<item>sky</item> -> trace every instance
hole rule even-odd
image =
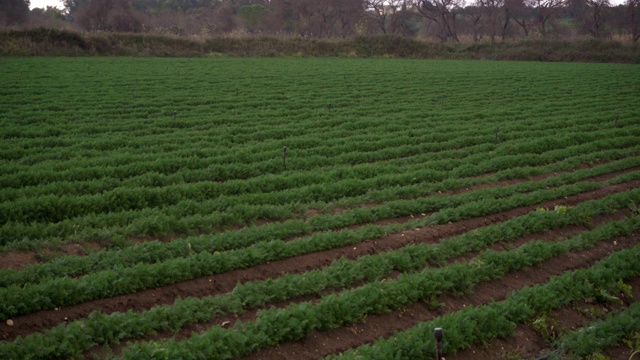
[[[60,8],[63,8],[62,1],[60,0],[31,0],[30,3],[30,7],[31,9],[36,8],[45,8],[48,6],[52,6]]]

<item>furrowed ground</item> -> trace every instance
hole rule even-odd
[[[434,327],[443,327],[446,359],[579,358],[589,356],[627,358],[640,349],[640,216],[640,67],[631,65],[441,61],[382,59],[264,59],[1,58],[0,105],[0,359],[53,358],[212,358],[279,359],[432,358],[435,352]]]

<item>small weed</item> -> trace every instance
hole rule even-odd
[[[539,212],[554,212],[557,214],[562,215],[566,213],[570,207],[562,205],[555,205],[553,210],[547,209],[549,208],[540,207],[536,208],[536,211]]]
[[[109,244],[109,248],[122,249],[127,247],[131,245],[131,242],[123,236],[119,235],[114,235],[110,240]]]
[[[38,262],[43,263],[51,261],[56,258],[61,256],[59,253],[51,251],[44,250],[39,250],[35,252],[35,257]]]
[[[522,358],[516,350],[508,351],[502,350],[500,357],[501,360],[521,360]]]
[[[585,358],[587,360],[609,360],[610,358],[600,353],[595,353],[590,355]]]
[[[554,208],[554,210],[556,213],[561,215],[566,213],[568,209],[568,207],[567,206],[557,205]]]
[[[628,360],[632,360],[638,354],[640,358],[640,333],[635,333],[629,338],[625,340],[624,339],[624,344],[630,348],[632,352]]]
[[[614,303],[618,304],[622,303],[622,302],[619,297],[616,296],[612,294],[608,291],[604,289],[600,289],[600,290],[594,293],[594,296],[597,301],[601,303]]]
[[[614,290],[618,293],[622,294],[626,299],[630,300],[634,299],[633,298],[632,286],[629,285],[624,283],[620,278],[617,283],[615,285]]]
[[[558,330],[558,326],[557,322],[553,319],[549,317],[548,313],[543,313],[536,317],[531,323],[532,328],[543,336],[543,337],[547,342],[551,343],[558,339],[560,333]]]
[[[605,318],[606,314],[606,313],[603,309],[592,306],[590,306],[587,308],[580,309],[580,312],[584,314],[593,320],[596,320]]]
[[[632,203],[628,205],[628,207],[633,217],[634,216],[639,216],[640,214],[640,210],[637,204],[633,203]]]
[[[433,295],[426,299],[425,300],[425,304],[429,309],[434,310],[438,309],[444,306],[444,303],[443,303],[439,301],[437,296]]]
[[[623,302],[622,298],[629,300],[633,300],[632,286],[625,284],[620,278],[617,282],[613,283],[606,288],[598,289],[593,295],[595,299],[599,302],[605,303],[609,303],[622,304]]]

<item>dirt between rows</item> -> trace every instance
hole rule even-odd
[[[199,297],[215,295],[230,291],[240,282],[264,280],[277,277],[284,273],[298,273],[315,269],[328,265],[334,260],[342,257],[353,259],[364,255],[377,253],[395,249],[414,243],[436,243],[442,238],[453,236],[484,226],[504,221],[514,217],[523,215],[540,207],[552,208],[556,205],[572,206],[588,200],[640,187],[640,180],[628,183],[606,186],[597,190],[561,199],[515,209],[483,217],[466,220],[454,223],[431,226],[389,235],[382,238],[363,242],[357,245],[313,253],[257,266],[250,268],[191,280],[159,288],[146,290],[136,293],[91,301],[69,307],[43,311],[13,318],[14,325],[9,327],[4,322],[0,324],[0,339],[9,340],[53,327],[64,322],[69,322],[85,317],[93,311],[100,311],[104,313],[121,312],[129,310],[142,311],[161,304],[170,304],[178,297]],[[406,221],[406,218],[387,220],[389,221]]]
[[[98,242],[85,241],[81,243],[70,242],[63,244],[57,248],[51,248],[46,246],[37,251],[10,251],[6,253],[0,253],[0,269],[19,269],[21,266],[38,263],[41,257],[51,258],[68,255],[75,256],[82,256],[90,252],[105,249],[103,245]],[[560,175],[568,172],[564,171],[543,174],[523,179],[517,179],[505,180],[480,184],[464,188],[456,189],[437,193],[438,195],[447,196],[488,188],[512,185],[528,181],[540,181],[550,177]],[[127,239],[134,243],[139,243],[153,241],[167,242],[180,237],[180,234],[167,234],[159,237],[147,236],[132,236]],[[599,176],[587,180],[596,182],[608,180],[623,173],[640,170],[640,166]],[[382,224],[390,222],[404,222],[409,221],[412,217],[405,217],[395,219],[372,222],[371,224]],[[574,170],[586,169],[598,165],[608,163],[605,161],[589,164],[583,164],[579,166]],[[317,210],[309,209],[303,218],[306,220],[321,213]],[[349,210],[344,208],[335,208],[331,213],[336,214]],[[359,207],[370,208],[380,204],[363,204]],[[264,225],[274,221],[260,220],[257,222]],[[347,226],[346,229],[361,227],[362,225]],[[490,176],[492,173],[475,177],[480,178]],[[300,236],[294,236],[287,240],[295,239]],[[235,226],[232,228],[239,228],[239,226]]]
[[[139,339],[133,341],[155,341],[173,337],[179,340],[189,337],[194,333],[199,333],[213,326],[224,324],[232,325],[238,320],[244,322],[256,320],[258,310],[266,308],[284,308],[294,303],[298,303],[307,301],[316,302],[322,296],[343,291],[343,287],[338,289],[325,289],[320,296],[313,295],[292,299],[279,303],[268,304],[259,308],[250,309],[239,315],[224,315],[216,317],[207,322],[188,325],[184,327],[174,334],[169,332],[162,332]],[[585,225],[571,225],[540,234],[531,234],[503,243],[498,243],[487,247],[497,252],[518,247],[528,242],[536,240],[547,241],[556,241],[568,238],[586,229]],[[596,227],[609,222],[624,219],[627,215],[625,212],[619,211],[612,214],[608,214],[593,218],[590,225]],[[447,260],[448,265],[455,262],[464,262],[469,260],[481,252],[480,251],[468,253],[464,255]],[[85,358],[92,358],[88,355],[95,353],[100,353],[102,347],[96,346],[86,354]],[[118,354],[124,344],[114,345],[111,350]],[[395,271],[385,279],[395,279],[400,273]],[[363,283],[357,283],[345,288],[354,288],[363,285]],[[427,265],[428,268],[433,265]]]
[[[632,299],[640,299],[640,276],[624,282],[631,287],[633,297],[629,300],[620,295],[622,304],[610,303],[598,303],[588,299],[550,312],[546,321],[550,326],[546,327],[552,339],[546,338],[529,324],[521,324],[517,326],[514,336],[505,339],[497,338],[484,345],[478,345],[446,356],[447,360],[455,360],[476,359],[480,360],[499,359],[539,359],[555,350],[550,342],[567,332],[574,331],[585,326],[597,319],[603,319],[605,315],[613,311],[622,309],[629,305]],[[628,359],[633,351],[629,346],[618,345],[602,351],[611,359]]]
[[[254,352],[242,360],[258,359],[262,360],[277,359],[315,359],[332,354],[337,354],[358,346],[372,343],[380,338],[389,338],[397,332],[411,328],[421,322],[426,322],[444,314],[458,311],[469,305],[478,306],[491,302],[503,300],[509,293],[524,287],[543,283],[553,276],[559,275],[567,271],[588,267],[615,251],[632,247],[638,244],[640,237],[638,233],[629,236],[616,238],[612,240],[599,243],[590,249],[559,256],[532,267],[508,274],[500,279],[479,284],[474,289],[472,294],[460,297],[445,294],[438,299],[443,306],[435,310],[420,302],[415,303],[396,311],[384,314],[369,315],[364,322],[327,331],[316,332],[298,341],[284,343]],[[515,335],[507,340],[506,345],[523,350],[529,355],[536,355],[548,348],[547,344],[525,326],[519,326]],[[492,351],[478,352],[483,346],[477,346],[465,352],[445,356],[447,360],[456,359],[500,359],[499,355]],[[570,318],[564,320],[562,324],[568,328],[576,328],[582,324],[582,320],[575,320],[575,325]],[[505,347],[502,343],[495,342],[497,346]],[[505,351],[511,351],[508,346]]]
[[[34,251],[26,252],[9,252],[4,254],[0,254],[0,269],[4,268],[11,269],[19,269],[21,266],[38,263],[38,252]],[[62,245],[59,249],[43,248],[39,252],[50,257],[65,255],[81,256],[86,253],[85,248],[89,248],[95,251],[103,248],[98,243],[88,242],[83,242],[82,244],[74,243],[69,243]],[[549,173],[526,179],[516,179],[480,184],[465,188],[451,190],[444,193],[440,192],[436,195],[454,195],[466,192],[487,188],[511,185],[527,181],[539,181],[549,177],[558,175],[560,173]],[[168,242],[180,236],[177,234],[168,234],[160,237],[144,236],[137,236],[129,237],[128,240],[135,243],[142,243],[156,240],[162,242]],[[383,224],[391,222],[402,223],[410,220],[413,217],[404,217],[400,218],[380,220],[369,224]],[[314,216],[321,215],[320,211],[313,209],[308,209],[304,217],[305,221],[307,221]],[[338,207],[333,209],[332,214],[337,215],[350,209]],[[372,208],[381,205],[372,203],[359,205],[363,208]],[[347,229],[355,229],[363,225],[352,225],[344,228]],[[286,239],[288,241],[307,235],[293,236]],[[272,222],[261,219],[259,222],[262,225]],[[237,229],[241,226],[235,226],[231,228]],[[492,175],[490,174],[481,176],[484,177]]]

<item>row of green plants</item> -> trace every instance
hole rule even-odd
[[[106,344],[146,335],[154,331],[176,331],[187,324],[197,321],[206,321],[217,315],[228,314],[238,314],[249,308],[311,295],[318,295],[329,289],[337,289],[363,281],[374,281],[386,277],[393,271],[412,272],[431,264],[443,264],[449,259],[474,251],[478,251],[492,244],[509,241],[533,233],[540,233],[567,225],[578,224],[593,216],[614,211],[625,203],[628,197],[618,194],[599,200],[585,202],[562,213],[535,211],[499,224],[483,227],[449,239],[443,239],[436,245],[418,244],[380,254],[364,256],[354,260],[341,259],[324,268],[293,275],[284,275],[278,278],[240,284],[231,292],[214,297],[178,299],[171,305],[158,306],[141,313],[128,312],[107,315],[97,312],[92,313],[88,318],[79,320],[67,325],[60,325],[44,333],[34,334],[7,344],[4,350],[17,355],[26,349],[40,349],[36,358],[55,356],[66,357],[77,355],[94,345]],[[635,197],[640,199],[640,192],[636,192]]]
[[[217,325],[210,329],[180,341],[173,340],[133,343],[122,350],[122,359],[143,358],[155,359],[163,357],[193,359],[201,357],[210,357],[224,359],[246,355],[258,349],[286,341],[298,340],[313,332],[337,328],[365,320],[367,316],[387,312],[418,301],[429,301],[449,291],[462,294],[469,294],[475,285],[482,282],[501,278],[507,273],[540,263],[558,255],[591,247],[597,242],[628,234],[640,228],[640,221],[637,217],[619,222],[612,222],[568,240],[557,242],[531,241],[512,251],[497,252],[489,250],[484,252],[467,263],[451,265],[443,268],[429,269],[413,274],[402,274],[395,280],[376,281],[357,288],[326,296],[315,302],[296,303],[281,309],[260,310],[256,320],[243,323],[238,322],[230,330]],[[512,324],[491,322],[483,325],[493,329],[502,335],[514,329]],[[640,274],[640,270],[633,268],[632,273]],[[458,346],[463,345],[465,341],[458,341]],[[561,298],[554,301],[557,303],[566,299]]]
[[[219,185],[211,182],[161,187],[120,187],[100,194],[79,196],[55,195],[25,197],[0,204],[0,218],[8,222],[56,222],[85,214],[113,212],[178,205],[182,204],[182,210],[173,215],[178,217],[191,215],[195,213],[208,214],[217,211],[228,211],[231,204],[247,203],[253,205],[280,205],[288,202],[292,203],[318,201],[328,202],[344,197],[360,196],[370,190],[383,189],[391,184],[398,186],[408,185],[419,179],[423,181],[441,181],[451,176],[469,176],[478,175],[478,170],[497,171],[516,165],[535,165],[540,163],[540,157],[535,155],[527,156],[522,154],[497,157],[484,160],[466,158],[458,162],[467,161],[475,163],[471,170],[461,163],[448,173],[427,168],[414,170],[408,173],[396,172],[391,175],[380,175],[367,179],[359,179],[347,178],[343,180],[323,178],[323,182],[300,187],[280,186],[281,192],[260,193],[260,185],[256,191],[238,181],[231,184]],[[618,146],[623,147],[635,144],[635,137],[631,136],[626,143],[622,138],[617,138]],[[272,182],[274,177],[260,177],[261,182]],[[450,159],[442,162],[456,163]]]
[[[282,172],[284,168],[279,161],[279,152],[284,142],[271,140],[260,146],[265,150],[257,149],[253,146],[243,151],[234,146],[235,152],[225,157],[211,156],[204,150],[200,150],[195,153],[192,149],[186,150],[183,156],[172,152],[163,156],[157,152],[144,155],[123,155],[123,149],[118,148],[118,153],[108,153],[107,157],[85,159],[70,155],[64,162],[52,162],[36,163],[33,156],[24,157],[18,161],[22,164],[4,165],[5,176],[1,179],[3,187],[12,188],[41,185],[62,180],[71,181],[85,181],[97,178],[113,178],[124,179],[150,172],[165,174],[173,174],[179,172],[196,172],[208,169],[205,180],[216,180],[244,179],[267,173],[274,174]],[[440,153],[426,159],[449,158],[447,154],[457,154],[455,150],[477,145],[485,145],[483,150],[475,150],[476,154],[496,150],[496,155],[500,155],[503,151],[502,145],[496,147],[492,127],[487,135],[478,136],[479,129],[466,130],[460,137],[446,139],[441,143],[433,143],[419,137],[411,138],[409,145],[406,140],[398,144],[390,138],[381,140],[382,144],[367,151],[356,151],[353,146],[349,149],[343,145],[329,151],[330,147],[325,146],[308,149],[299,149],[293,140],[285,144],[295,151],[294,156],[290,158],[291,167],[299,171],[315,169],[319,167],[361,164],[402,158],[405,164],[408,157],[429,153]],[[534,134],[528,131],[518,135],[507,133],[510,138],[504,146],[504,154],[510,154],[526,152],[537,153],[607,138],[630,135],[622,129],[600,129],[587,135],[579,126],[559,140],[552,129],[545,130],[546,134]],[[349,137],[349,144],[359,141],[356,137]],[[362,142],[371,143],[373,139],[365,137]],[[513,145],[508,143],[519,141],[525,144]],[[46,154],[57,154],[57,151],[47,150]],[[184,136],[182,143],[188,142],[189,138]],[[246,167],[249,161],[253,169]],[[479,130],[486,133],[487,127]],[[417,158],[420,163],[426,160]],[[78,170],[72,173],[69,169]]]
[[[406,129],[397,123],[372,119],[361,120],[361,126],[343,117],[325,124],[322,128],[313,127],[316,122],[306,120],[303,133],[292,134],[279,132],[287,131],[286,123],[260,127],[252,130],[252,124],[234,124],[225,132],[209,130],[197,124],[201,122],[211,127],[209,119],[196,119],[166,120],[186,128],[176,133],[159,134],[155,133],[148,134],[123,131],[121,123],[112,123],[103,136],[98,136],[94,130],[85,129],[80,125],[63,130],[58,127],[51,127],[48,132],[33,138],[17,130],[10,130],[16,125],[10,125],[5,136],[10,138],[9,144],[15,143],[21,146],[10,146],[0,152],[8,160],[20,160],[16,163],[3,164],[7,174],[28,170],[18,165],[24,164],[25,158],[46,168],[53,165],[44,163],[48,160],[65,160],[71,166],[91,167],[99,165],[112,167],[144,161],[161,154],[175,158],[188,158],[195,155],[220,164],[232,164],[244,159],[249,151],[255,161],[260,162],[271,159],[283,137],[302,157],[320,153],[327,157],[335,157],[348,152],[373,152],[395,147],[411,145],[416,153],[427,151],[433,152],[452,148],[445,145],[460,143],[461,139],[495,143],[495,124],[501,125],[501,141],[526,140],[566,131],[587,133],[601,131],[607,128],[600,118],[575,120],[562,119],[546,123],[548,127],[540,128],[509,122],[501,124],[500,119],[458,119],[464,122],[464,126],[438,122],[427,128]],[[380,134],[370,133],[354,134],[340,126],[375,127]],[[261,143],[238,144],[233,133],[248,133]],[[183,144],[187,142],[195,147],[189,148],[172,148],[167,144]],[[618,127],[633,125],[627,119],[617,121]],[[93,134],[91,141],[84,141],[87,130]],[[350,138],[351,146],[347,146],[340,138]],[[162,126],[162,120],[153,121],[154,126]],[[112,138],[113,132],[122,133],[119,138]],[[220,147],[211,147],[212,143],[220,144]],[[152,127],[146,126],[147,131],[154,131]],[[322,138],[313,137],[322,132]],[[233,145],[235,152],[228,150]]]
[[[71,179],[18,188],[11,187],[0,190],[0,197],[8,206],[15,204],[17,200],[27,201],[33,198],[50,195],[79,197],[92,194],[97,195],[112,191],[133,191],[153,186],[153,191],[177,193],[169,198],[173,204],[181,199],[199,200],[223,195],[252,192],[256,193],[273,191],[314,184],[327,184],[329,177],[335,180],[358,179],[372,179],[374,173],[378,176],[404,173],[419,164],[426,169],[437,171],[454,171],[455,167],[460,165],[460,161],[474,154],[492,152],[492,161],[496,161],[498,149],[489,144],[474,146],[469,144],[465,149],[445,150],[439,152],[413,156],[409,158],[403,157],[401,164],[375,164],[375,173],[373,170],[374,164],[366,164],[351,166],[335,166],[319,176],[317,171],[297,171],[292,174],[271,174],[245,180],[233,180],[222,183],[212,183],[211,179],[219,169],[202,169],[168,175],[155,172],[150,172],[120,181],[113,176],[90,180],[71,181]],[[532,151],[522,151],[519,145],[513,143],[505,153],[514,154]],[[471,162],[487,161],[487,157],[472,156]],[[549,147],[545,139],[537,139],[542,147],[549,151]],[[387,183],[396,184],[393,178],[384,178]],[[157,194],[159,199],[166,198],[167,194]],[[192,183],[194,176],[199,179],[197,183]],[[149,199],[149,204],[153,205],[153,201],[158,199]],[[275,162],[276,155],[270,161]],[[86,172],[87,166],[82,167]]]
[[[282,140],[265,138],[261,143],[250,146],[243,144],[234,144],[235,152],[231,152],[227,149],[211,148],[212,142],[219,143],[215,137],[206,137],[206,141],[191,138],[189,132],[181,130],[179,138],[165,139],[157,134],[147,140],[135,137],[119,139],[120,144],[107,138],[102,142],[95,140],[83,146],[91,146],[90,151],[76,149],[72,146],[74,138],[70,138],[67,144],[58,139],[52,139],[41,145],[30,145],[28,141],[23,141],[23,146],[33,146],[31,153],[17,148],[18,154],[6,153],[9,159],[18,158],[21,162],[10,166],[6,165],[8,174],[29,170],[19,165],[24,165],[25,157],[43,169],[53,168],[56,164],[47,164],[46,160],[57,160],[66,158],[68,166],[94,167],[101,166],[112,172],[125,175],[132,170],[123,167],[133,168],[159,156],[185,160],[191,158],[195,161],[204,161],[224,165],[244,162],[250,156],[255,163],[261,163],[273,159],[282,145]],[[382,157],[385,149],[406,152],[420,153],[419,151],[439,151],[450,141],[435,139],[431,136],[416,133],[404,134],[400,133],[398,138],[380,139],[369,136],[370,144],[357,146],[356,152],[369,153],[379,153],[377,157]],[[291,138],[287,137],[290,147],[296,150],[296,154],[305,157],[311,153],[321,153],[328,157],[335,157],[347,151],[343,143],[332,144],[335,140],[317,144],[317,139],[311,139],[312,133]],[[191,144],[191,139],[198,148],[173,147],[177,145]],[[57,150],[47,154],[38,153],[43,147]],[[469,138],[471,133],[467,130],[455,132],[464,133],[461,137]],[[354,141],[361,141],[363,137],[355,135],[348,137]],[[478,137],[477,133],[479,129],[475,129],[475,137]],[[78,150],[84,157],[78,157]]]
[[[518,176],[537,171],[531,167],[569,160],[577,165],[638,155],[636,120],[638,116],[637,67],[567,64],[481,63],[381,60],[259,59],[29,59],[3,59],[3,87],[0,91],[0,135],[5,146],[0,151],[0,189],[23,189],[25,197],[40,184],[64,181],[92,181],[103,176],[114,187],[94,192],[111,191],[119,187],[168,186],[157,181],[180,174],[182,179],[172,185],[234,179],[285,178],[305,172],[300,178],[312,180],[312,171],[323,174],[360,163],[366,179],[375,178],[376,166],[385,165],[384,172],[430,166],[457,171],[441,185],[473,183],[459,177],[483,175],[509,168],[498,176]],[[12,246],[38,246],[50,241],[79,241],[89,239],[113,239],[115,244],[127,235],[214,231],[209,224],[218,221],[217,215],[195,214],[179,219],[160,208],[84,215],[54,223],[0,223]],[[421,191],[441,190],[422,183],[393,186],[405,178],[381,177],[389,186],[344,199],[307,202],[284,209],[296,216],[310,208],[329,211],[345,204],[355,207],[381,199],[401,200]],[[285,225],[252,226],[232,235],[251,244],[257,241],[254,255],[268,243],[270,254],[290,244],[267,241],[283,239],[279,234],[310,232],[324,229],[319,221],[314,231],[308,223],[295,218]],[[438,221],[485,212],[484,206],[500,209],[500,198],[481,206],[476,202],[456,213],[441,212]],[[373,218],[370,213],[354,211],[343,217],[330,220],[331,229]],[[199,238],[210,249],[220,245],[206,243],[215,239],[226,246],[233,236]],[[432,150],[453,151],[455,159],[448,164],[449,154],[436,164],[428,157],[446,155]],[[255,210],[239,207],[236,214],[251,220]],[[132,176],[144,176],[150,169],[160,175],[136,183]],[[174,209],[178,215],[191,212],[198,202]],[[280,156],[283,145],[290,147],[286,170]],[[637,173],[628,172],[614,181],[635,180]],[[183,253],[189,250],[189,240],[180,239]],[[195,256],[184,255],[192,262],[178,270],[188,272]],[[345,172],[333,175],[358,178],[362,175]],[[71,337],[57,345],[62,348],[74,341]],[[281,233],[258,234],[268,228]],[[112,278],[116,287],[123,285],[119,278]],[[170,312],[165,321],[175,321]],[[246,191],[241,185],[231,190]],[[392,215],[397,208],[385,208]],[[277,216],[292,216],[284,211]]]
[[[391,144],[401,145],[419,140],[423,144],[438,144],[452,139],[472,136],[490,139],[496,123],[502,126],[506,139],[519,138],[525,130],[537,135],[548,134],[550,129],[569,130],[577,126],[595,131],[608,127],[601,117],[591,118],[594,114],[585,114],[587,118],[554,119],[547,122],[549,128],[539,128],[526,123],[500,121],[504,115],[474,117],[474,112],[465,113],[451,114],[459,122],[429,121],[430,128],[408,128],[401,126],[402,121],[389,121],[385,119],[366,118],[358,121],[347,121],[351,116],[310,120],[308,115],[302,122],[305,126],[296,135],[282,122],[267,126],[264,121],[235,119],[231,122],[221,123],[222,129],[210,130],[212,119],[197,117],[171,119],[170,113],[162,117],[144,123],[134,122],[129,123],[111,122],[50,126],[49,133],[42,131],[36,138],[24,132],[32,129],[10,123],[7,134],[13,143],[18,140],[25,147],[8,147],[3,153],[10,159],[14,159],[14,154],[32,155],[44,160],[66,152],[69,157],[80,152],[94,154],[97,149],[101,151],[98,161],[110,147],[136,151],[142,158],[150,153],[166,152],[166,145],[193,138],[194,143],[206,146],[197,148],[210,156],[233,159],[233,154],[225,147],[210,149],[211,141],[221,142],[225,145],[234,145],[245,153],[247,145],[255,145],[258,155],[274,150],[267,140],[288,138],[292,141],[291,145],[304,151],[314,148],[336,155],[342,153],[346,147],[337,140],[348,136],[359,142],[356,149],[369,151],[386,147]],[[355,134],[344,127],[353,127],[360,123],[360,128],[375,127],[375,132]],[[159,134],[157,130],[165,124],[173,124],[174,130],[180,126],[179,130]],[[622,113],[623,118],[616,121],[619,126],[632,124],[630,116]],[[172,153],[183,157],[191,155],[185,148],[173,149]],[[32,154],[43,148],[55,147],[57,151],[47,154]],[[81,141],[88,131],[93,136],[93,142]],[[373,141],[370,145],[360,144],[363,137]],[[110,137],[114,131],[121,135],[116,139]],[[309,135],[319,134],[321,138],[311,139]],[[397,140],[388,139],[390,135],[397,135]],[[443,134],[460,135],[446,138]],[[99,134],[104,126],[104,136]],[[465,123],[467,128],[461,127],[460,123]],[[515,113],[508,112],[510,118]],[[294,119],[298,124],[301,119]],[[431,128],[436,132],[429,133]],[[136,127],[142,128],[136,132]],[[135,158],[135,154],[128,155]]]
[[[90,214],[74,219],[66,219],[54,224],[37,222],[28,224],[11,222],[0,227],[0,239],[5,243],[25,239],[34,239],[52,237],[73,236],[74,240],[110,237],[119,233],[123,235],[160,234],[174,232],[184,233],[195,229],[208,230],[214,227],[236,224],[246,224],[261,218],[281,219],[285,220],[305,212],[309,208],[353,207],[363,203],[384,202],[400,198],[408,199],[426,195],[438,191],[444,191],[500,179],[522,178],[547,172],[566,170],[581,163],[606,159],[613,160],[634,154],[634,147],[629,149],[614,149],[588,153],[566,158],[557,163],[533,168],[523,167],[510,168],[507,164],[506,170],[499,170],[495,174],[477,179],[445,180],[440,183],[433,183],[434,175],[430,175],[427,179],[405,179],[410,184],[403,186],[394,186],[390,182],[384,190],[369,189],[366,194],[350,198],[343,198],[333,204],[317,201],[304,204],[296,202],[282,206],[258,206],[239,204],[234,208],[231,204],[235,198],[223,197],[203,203],[184,201],[179,204],[162,208],[149,208],[136,211],[125,211],[102,214]],[[621,166],[632,166],[634,158],[620,160]],[[221,201],[232,207],[224,210],[214,208]],[[273,196],[290,194],[286,191],[273,192]],[[351,185],[346,189],[354,189]],[[118,226],[123,230],[117,231]],[[398,215],[410,215],[406,213]]]
[[[403,152],[438,151],[448,148],[444,145],[461,142],[452,138],[445,139],[428,133],[424,130],[398,130],[386,133],[384,137],[369,134],[365,135],[349,134],[344,130],[334,135],[330,129],[311,129],[295,136],[266,136],[258,143],[229,143],[230,146],[211,147],[211,143],[225,145],[225,138],[237,138],[233,133],[243,133],[250,130],[245,127],[236,126],[225,131],[218,131],[217,135],[198,132],[192,135],[189,131],[184,130],[164,136],[156,135],[142,137],[123,133],[122,138],[114,139],[107,137],[102,141],[97,139],[93,142],[81,142],[94,156],[87,158],[77,158],[77,154],[87,150],[75,148],[77,140],[82,139],[83,133],[64,141],[57,137],[49,139],[25,140],[18,143],[24,147],[33,148],[29,152],[19,147],[13,147],[17,152],[14,156],[9,150],[4,150],[8,159],[29,157],[32,161],[39,162],[66,156],[68,166],[94,167],[107,165],[112,172],[124,173],[123,165],[143,164],[152,158],[156,160],[159,154],[166,157],[187,159],[196,155],[201,159],[207,159],[209,163],[216,163],[223,165],[243,162],[246,158],[251,157],[253,162],[259,163],[272,159],[282,145],[282,138],[286,138],[289,146],[302,157],[320,153],[331,158],[352,151],[368,153],[401,147]],[[482,138],[488,140],[487,136],[478,136],[483,129],[469,124],[471,129],[459,129],[451,131],[452,135],[459,135],[459,138]],[[18,164],[5,164],[8,174],[28,170]],[[350,149],[343,142],[336,140],[345,136],[357,143],[367,142]],[[317,131],[333,135],[327,139],[313,138]],[[191,144],[199,146],[192,148],[166,146]],[[56,151],[43,154],[37,150],[55,148]],[[37,164],[45,169],[56,164]],[[274,127],[281,128],[286,125],[281,124]],[[38,140],[41,144],[29,144]],[[376,122],[370,121],[369,125],[374,126]],[[103,144],[112,148],[104,148]],[[182,120],[181,123],[192,120]],[[235,151],[230,151],[231,146]]]
[[[550,355],[550,359],[561,358],[585,358],[615,345],[621,344],[630,337],[631,334],[636,334],[640,333],[640,301],[636,300],[625,309],[621,311],[616,311],[608,315],[605,319],[588,324],[577,330],[572,331],[558,339],[556,346],[559,350]],[[635,349],[637,355],[640,348]]]
[[[439,196],[414,200],[398,200],[389,202],[370,208],[357,208],[334,215],[318,215],[305,221],[296,220],[260,226],[259,229],[249,228],[212,235],[183,239],[164,244],[152,242],[137,245],[123,250],[99,252],[85,257],[67,256],[48,263],[34,265],[18,270],[1,269],[0,286],[7,286],[13,284],[26,284],[57,276],[78,276],[93,271],[108,269],[118,266],[127,266],[140,263],[156,263],[174,258],[190,256],[194,253],[232,250],[253,245],[262,241],[269,241],[307,234],[316,231],[336,230],[346,226],[364,224],[378,220],[416,214],[423,212],[441,211],[470,203],[479,202],[480,206],[489,199],[501,199],[515,194],[528,192],[578,181],[591,177],[633,167],[640,161],[636,158],[628,158],[619,161],[608,163],[588,169],[563,174],[533,183],[523,183],[497,188],[491,188],[445,197]]]
[[[403,225],[397,224],[382,226],[367,225],[355,230],[322,232],[306,237],[287,242],[276,240],[257,243],[246,248],[216,253],[203,251],[186,258],[176,258],[153,264],[144,264],[140,263],[130,267],[121,267],[88,274],[79,278],[70,278],[66,277],[51,279],[43,283],[34,284],[14,285],[0,289],[0,296],[6,300],[0,305],[0,319],[36,311],[71,305],[90,300],[130,293],[153,287],[163,286],[190,279],[249,267],[269,262],[309,253],[355,244],[365,240],[377,238],[386,234],[400,231],[409,225],[422,226],[458,221],[474,217],[482,216],[510,209],[562,198],[583,192],[600,188],[600,184],[585,182],[544,190],[540,190],[521,194],[517,193],[510,197],[487,198],[481,197],[475,201],[461,201],[464,197],[452,200],[453,204],[430,216]],[[496,191],[505,189],[488,189],[487,191]]]
[[[500,119],[479,120],[471,119],[465,121],[466,126],[452,126],[445,123],[434,123],[432,127],[406,130],[396,122],[382,122],[373,119],[361,120],[362,125],[341,118],[326,124],[326,128],[313,128],[314,123],[306,124],[303,134],[280,133],[286,130],[285,124],[275,124],[269,127],[262,126],[252,131],[250,124],[234,125],[225,132],[194,128],[199,121],[194,119],[168,120],[183,127],[176,133],[159,134],[150,127],[145,128],[155,133],[148,134],[123,131],[120,124],[114,123],[112,129],[106,129],[103,137],[95,135],[96,130],[85,129],[81,127],[62,130],[58,127],[50,127],[49,132],[32,139],[18,130],[7,129],[6,136],[21,146],[11,146],[0,152],[8,160],[18,160],[19,162],[2,166],[8,174],[28,170],[20,166],[27,160],[47,168],[46,160],[66,160],[72,165],[94,166],[99,165],[131,164],[161,154],[175,158],[188,158],[194,155],[224,164],[238,162],[250,151],[257,161],[268,160],[277,149],[276,145],[286,138],[289,145],[303,156],[320,153],[328,157],[338,156],[348,150],[359,152],[370,152],[394,146],[414,145],[414,151],[438,151],[443,145],[463,139],[481,139],[485,142],[495,141],[494,126],[499,123],[502,142],[525,139],[525,134],[535,137],[548,136],[553,130],[557,132],[572,131],[595,132],[610,127],[602,124],[603,118],[583,119],[579,122],[565,119],[548,122],[548,127],[541,129],[516,123],[501,123]],[[363,127],[376,127],[380,135],[374,133],[354,134],[345,129],[335,130],[345,125]],[[243,134],[248,131],[255,139],[247,144],[239,142],[235,133]],[[632,125],[629,119],[618,119],[615,123],[617,128]],[[340,138],[347,138],[356,143],[350,150]],[[93,135],[92,142],[81,141],[88,130]],[[187,149],[173,146],[187,142],[195,146]],[[116,139],[112,138],[113,132],[120,132],[121,136]],[[162,120],[154,120],[154,126],[162,126]],[[322,131],[322,139],[312,137]],[[211,148],[212,142],[223,146]],[[228,151],[232,145],[237,152]],[[52,148],[56,151],[41,152]],[[256,147],[252,152],[248,147]],[[442,137],[445,133],[451,137]],[[22,136],[26,138],[15,141]]]
[[[524,288],[513,292],[505,300],[480,306],[469,306],[459,311],[440,316],[431,321],[423,322],[412,328],[398,333],[387,339],[381,339],[371,344],[363,345],[340,354],[330,355],[325,359],[411,359],[432,357],[435,353],[436,342],[433,335],[434,328],[439,327],[444,330],[444,350],[446,355],[476,345],[483,344],[496,337],[508,337],[513,335],[517,324],[524,324],[539,315],[594,296],[603,290],[614,291],[617,283],[640,275],[640,270],[637,265],[637,258],[640,254],[640,245],[631,249],[618,251],[589,268],[576,270],[551,278],[547,283]]]

